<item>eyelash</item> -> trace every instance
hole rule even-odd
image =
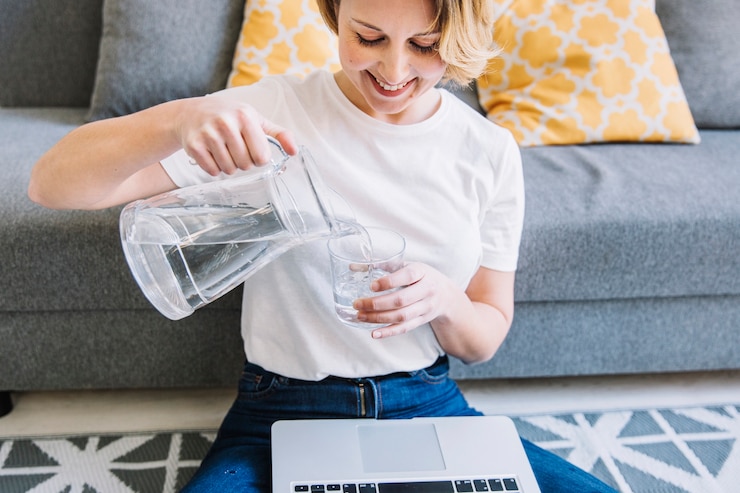
[[[424,46],[411,42],[413,49],[422,54],[431,54],[437,51],[437,47],[436,43],[432,45],[428,46]],[[358,34],[356,34],[357,39],[360,45],[370,47],[375,46],[382,42],[384,38],[381,38],[373,40],[369,40],[364,38]]]

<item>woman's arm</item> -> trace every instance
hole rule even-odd
[[[451,303],[449,314],[441,316],[432,321],[432,326],[441,345],[448,354],[455,356],[468,363],[486,361],[492,358],[503,342],[511,326],[514,312],[514,285],[515,273],[496,271],[481,267],[474,276],[465,292],[465,296],[456,303]]]
[[[46,207],[62,209],[96,209],[105,208],[173,189],[175,185],[158,162],[182,148],[206,171],[214,176],[223,171],[228,174],[268,162],[271,152],[265,137],[266,133],[279,139],[288,153],[295,153],[296,149],[291,137],[281,128],[264,119],[250,106],[223,96],[211,96],[167,102],[131,115],[91,123],[76,129],[62,139],[39,160],[32,171],[28,192],[30,199]]]
[[[380,291],[401,286],[405,288],[390,294],[357,300],[354,307],[359,310],[358,318],[369,322],[388,323],[393,325],[373,331],[373,337],[386,337],[404,333],[430,321],[437,338],[445,352],[468,363],[485,361],[493,357],[506,336],[511,325],[514,309],[514,272],[502,272],[480,267],[465,291],[460,290],[449,278],[427,265],[419,263],[410,263],[402,269],[376,281],[376,290]]]

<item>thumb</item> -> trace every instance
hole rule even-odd
[[[265,134],[274,138],[279,142],[288,155],[295,155],[298,151],[298,147],[295,141],[293,134],[288,130],[265,119],[262,124],[262,128]]]

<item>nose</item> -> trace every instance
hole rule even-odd
[[[380,75],[384,78],[386,83],[391,84],[399,84],[405,81],[409,71],[409,58],[403,47],[393,45],[389,45],[383,52],[380,67]]]

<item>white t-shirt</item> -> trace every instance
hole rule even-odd
[[[427,263],[451,278],[463,290],[480,266],[502,271],[515,271],[524,211],[524,193],[519,149],[509,132],[487,120],[444,89],[439,110],[427,120],[413,125],[396,125],[378,121],[358,109],[344,95],[329,72],[316,72],[303,80],[287,77],[268,77],[253,85],[229,89],[219,94],[251,104],[268,119],[292,131],[298,143],[309,149],[325,182],[350,204],[359,223],[365,226],[380,226],[396,230],[407,239],[405,260]],[[326,241],[316,240],[294,248],[254,274],[245,283],[242,319],[242,333],[247,360],[281,375],[315,381],[330,375],[352,378],[416,370],[431,365],[443,352],[428,323],[403,335],[375,340],[368,330],[346,327],[334,314],[330,272]],[[162,161],[167,172],[179,187],[215,179],[190,163],[182,150]]]

